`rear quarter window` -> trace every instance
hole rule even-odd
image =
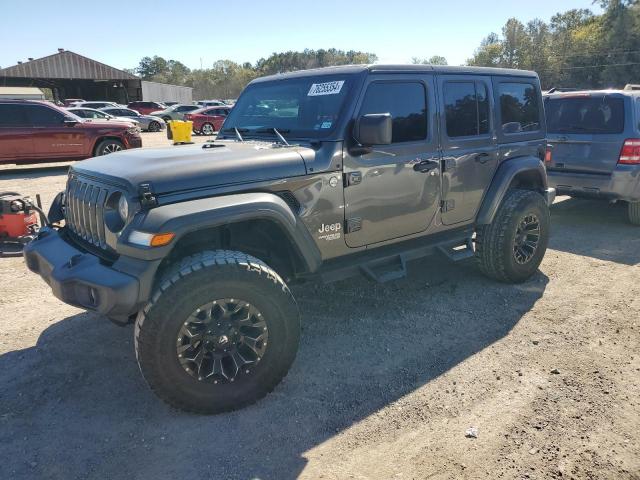
[[[502,130],[506,134],[512,134],[534,132],[540,130],[541,126],[540,111],[538,100],[538,91],[534,84],[522,82],[500,82],[498,90],[499,96]]]
[[[545,103],[545,108],[547,120],[547,128],[549,133],[582,134],[609,134],[622,133],[624,129],[624,98],[606,96],[562,97],[548,98]]]

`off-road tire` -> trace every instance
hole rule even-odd
[[[634,225],[640,225],[640,202],[628,202],[628,218],[630,223]]]
[[[120,151],[125,149],[123,143],[118,140],[112,139],[107,139],[102,141],[96,146],[95,151],[95,156],[99,156],[106,155],[111,153],[115,153],[115,151]]]
[[[134,341],[136,356],[141,372],[152,390],[167,403],[179,409],[196,413],[211,414],[234,410],[252,404],[266,395],[285,377],[296,356],[300,333],[299,311],[291,292],[278,274],[261,260],[237,251],[216,250],[202,252],[185,258],[168,269],[159,282],[149,302],[136,318]],[[217,298],[236,298],[249,302],[260,310],[268,326],[268,346],[261,360],[253,366],[249,375],[240,377],[234,383],[214,384],[190,376],[180,364],[176,350],[176,337],[186,318],[198,307]]]
[[[478,227],[475,240],[476,248],[475,256],[480,269],[486,276],[505,283],[520,283],[531,277],[537,270],[544,256],[548,243],[550,227],[550,216],[548,207],[540,194],[534,191],[514,189],[508,192],[497,211],[492,223]],[[533,214],[538,218],[540,227],[540,235],[536,249],[531,259],[521,265],[516,261],[514,253],[514,243],[518,225],[529,214]]]

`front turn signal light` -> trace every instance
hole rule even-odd
[[[158,247],[168,245],[174,238],[176,233],[168,232],[155,234],[133,230],[130,234],[128,239],[130,243],[142,246],[151,247]]]

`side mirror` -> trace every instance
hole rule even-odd
[[[382,113],[378,114],[369,114],[361,116],[355,122],[353,135],[355,140],[361,145],[365,147],[369,147],[375,145],[387,145],[392,143],[392,118],[390,113]]]
[[[71,127],[75,126],[78,122],[77,120],[70,118],[65,118],[63,122],[65,126],[70,127]]]

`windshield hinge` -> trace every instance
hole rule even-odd
[[[153,191],[151,183],[140,183],[138,190],[140,203],[143,208],[150,208],[158,205],[157,199]]]

